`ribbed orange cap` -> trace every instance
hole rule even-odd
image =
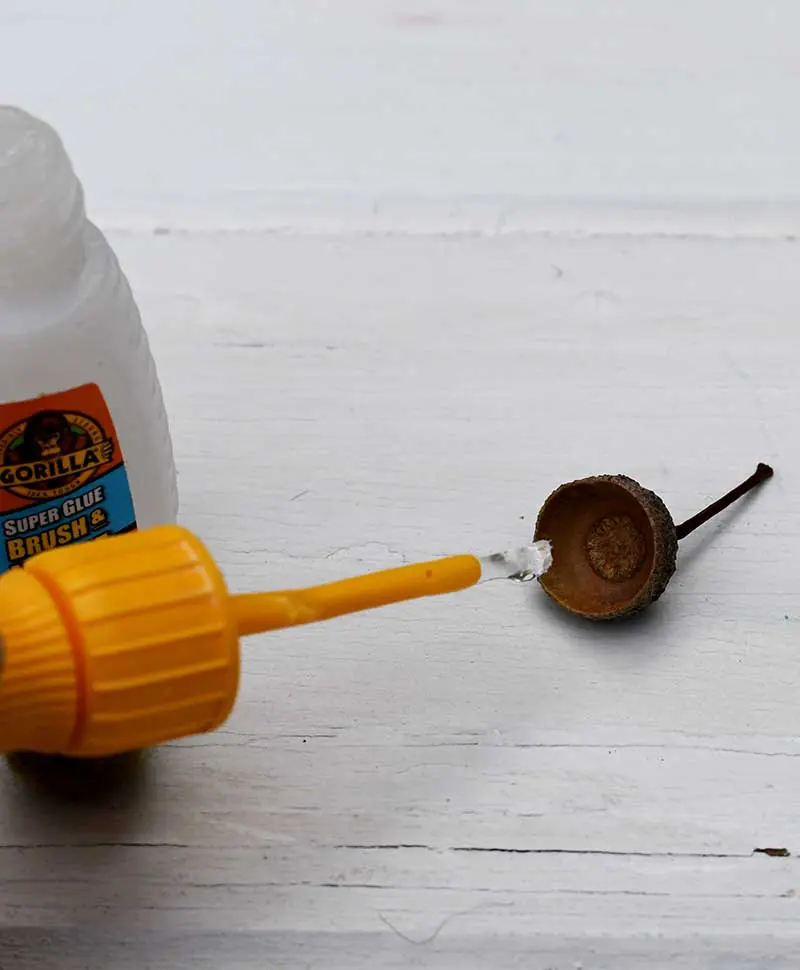
[[[76,668],[69,636],[62,619],[50,595],[34,576],[16,568],[0,579],[0,739],[0,751],[30,750],[45,753],[56,753],[64,750],[72,737],[77,715]]]
[[[205,547],[191,533],[177,526],[164,526],[118,538],[102,539],[36,556],[23,567],[0,578],[0,630],[6,665],[0,676],[0,750],[56,751],[75,756],[98,756],[147,746],[216,728],[227,718],[237,695],[239,671],[238,635],[223,578]],[[64,690],[57,705],[43,691]],[[46,656],[48,667],[35,657]]]

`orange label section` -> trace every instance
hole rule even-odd
[[[56,547],[133,530],[137,524],[122,452],[108,407],[98,385],[88,384],[56,394],[0,406],[0,572],[23,563],[31,556]]]

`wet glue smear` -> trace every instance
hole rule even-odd
[[[518,582],[529,582],[547,572],[552,564],[552,555],[550,541],[543,540],[502,552],[498,552],[479,558],[482,572],[479,583],[500,579],[507,579]]]

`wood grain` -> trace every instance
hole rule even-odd
[[[800,14],[796,0],[670,0],[597,2],[593,0],[320,0],[212,2],[208,0],[113,0],[21,0],[0,5],[0,51],[4,98],[43,114],[62,132],[86,182],[91,209],[108,224],[125,227],[282,228],[301,224],[332,231],[355,222],[409,228],[450,226],[462,230],[526,222],[526,202],[571,203],[573,223],[585,231],[595,209],[617,199],[669,207],[682,200],[719,207],[726,222],[739,207],[767,208],[766,225],[800,225],[800,136],[795,118],[800,89],[796,43]]]
[[[538,590],[499,584],[255,639],[246,646],[240,703],[223,731],[160,749],[111,783],[60,796],[31,773],[0,775],[0,965],[4,967],[535,967],[790,967],[800,944],[798,650],[797,361],[800,357],[797,244],[789,239],[660,238],[654,235],[458,238],[123,233],[111,237],[138,293],[159,363],[179,460],[183,522],[206,538],[235,590],[324,581],[425,556],[496,548],[528,539],[539,505],[553,486],[586,473],[625,472],[658,492],[681,519],[768,460],[778,473],[760,492],[683,542],[675,578],[662,601],[641,618],[619,626],[587,625],[558,612]],[[788,858],[757,851],[786,848]]]

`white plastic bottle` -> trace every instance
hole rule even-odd
[[[86,218],[82,190],[60,140],[52,128],[15,107],[0,107],[0,573],[42,550],[176,520],[177,490],[170,435],[156,370],[130,288],[106,239]]]

